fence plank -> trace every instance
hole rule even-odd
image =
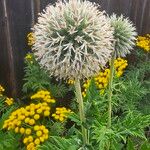
[[[8,77],[9,82],[12,95],[15,96],[17,92],[16,82],[16,78],[14,66],[14,61],[13,50],[11,38],[10,23],[8,12],[7,3],[6,5],[6,0],[2,0],[2,4],[3,12],[5,20],[5,27],[4,29],[7,46],[6,51],[7,49],[7,57],[6,55],[7,59],[6,57],[7,61]]]

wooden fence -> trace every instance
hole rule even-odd
[[[57,0],[0,0],[0,83],[7,88],[7,94],[11,96],[16,97],[21,94],[21,88],[23,83],[22,79],[24,74],[23,70],[24,66],[24,62],[23,62],[25,54],[28,52],[29,48],[27,45],[27,41],[26,36],[30,29],[36,21],[38,12],[42,11],[46,5],[50,3],[53,3]],[[129,17],[136,24],[137,30],[139,34],[145,34],[150,32],[150,0],[90,0],[100,4],[102,8],[106,10],[107,13],[111,14],[114,12],[118,14],[123,14]]]

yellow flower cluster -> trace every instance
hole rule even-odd
[[[10,106],[11,105],[14,103],[14,99],[13,98],[9,98],[7,97],[5,101],[6,104]]]
[[[31,31],[27,36],[28,41],[28,45],[31,46],[35,43],[35,38],[33,33]]]
[[[0,96],[2,96],[4,91],[6,90],[0,85]]]
[[[96,85],[100,91],[100,94],[103,94],[106,87],[108,86],[110,73],[110,69],[105,69],[104,72],[101,72],[94,78]]]
[[[145,36],[138,36],[136,44],[138,47],[142,48],[146,51],[149,52],[150,50],[150,34],[146,34]]]
[[[23,126],[26,125],[32,126],[35,125],[36,121],[40,119],[40,117],[44,116],[46,117],[50,115],[50,108],[48,104],[46,103],[41,103],[35,104],[33,103],[25,107],[22,107],[13,112],[12,113],[9,117],[4,123],[3,128],[8,128],[6,129],[10,130],[12,129],[16,131],[16,127],[18,130],[18,128]]]
[[[48,134],[49,132],[47,128],[43,125],[36,125],[33,127],[32,134],[35,136],[30,135],[26,135],[23,140],[23,142],[26,146],[27,144],[27,150],[35,150],[37,146],[44,142],[44,141],[48,139]],[[26,130],[23,128],[22,127],[22,131],[25,133],[27,129]]]
[[[100,94],[103,94],[107,86],[108,86],[110,73],[110,69],[106,68],[108,69],[103,70],[105,71],[100,71],[99,74],[97,74],[94,78],[95,83],[97,87],[100,91]],[[122,58],[117,58],[114,63],[115,71],[117,77],[121,77],[122,76],[124,71],[127,66],[128,65],[127,60],[126,60]],[[84,98],[86,96],[86,92],[90,84],[90,80],[86,80],[84,84],[83,85],[83,90],[82,94]]]
[[[35,99],[38,100],[36,99],[41,100],[47,103],[55,103],[55,99],[52,98],[49,91],[43,90],[41,90],[39,91],[35,94],[31,96],[31,99]]]
[[[116,71],[116,75],[117,77],[121,77],[123,75],[124,71],[128,65],[128,64],[127,60],[126,60],[122,58],[117,58],[114,63],[115,71]]]
[[[70,85],[73,85],[74,84],[74,80],[70,80],[70,79],[66,82]]]
[[[65,107],[57,107],[56,110],[56,112],[52,114],[52,117],[54,117],[54,119],[60,121],[60,122],[64,122],[67,118],[68,114],[72,112],[71,111],[70,109],[66,109]]]
[[[6,97],[5,102],[8,106],[12,105],[14,102],[14,100],[15,99]],[[3,94],[3,93],[5,90],[0,84],[0,96],[4,96],[5,97]]]
[[[23,141],[23,142],[26,146],[27,150],[35,150],[37,146],[38,145],[48,139],[48,129],[43,125],[38,125],[38,120],[43,118],[44,117],[49,117],[51,108],[50,109],[49,103],[53,103],[56,101],[50,97],[50,92],[42,90],[40,91],[39,91],[30,98],[38,100],[38,103],[34,104],[35,103],[31,103],[30,105],[23,107],[22,107],[11,113],[11,114],[8,119],[4,122],[3,128],[9,130],[13,130],[17,133],[18,133],[22,134],[24,138]]]
[[[29,53],[25,56],[25,60],[31,63],[33,63],[33,57],[31,53]]]
[[[87,90],[90,84],[91,80],[86,80],[83,85],[84,91],[82,93],[83,97],[87,96],[86,95]]]

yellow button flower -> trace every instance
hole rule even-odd
[[[50,112],[48,111],[44,111],[44,116],[49,116],[50,114]]]
[[[34,119],[30,119],[29,121],[29,125],[34,125],[35,124],[35,120]]]
[[[25,133],[25,130],[22,126],[20,129],[20,133],[23,134]]]
[[[28,127],[25,131],[26,134],[29,135],[31,134],[31,129],[29,128]]]
[[[39,138],[42,134],[42,132],[41,131],[37,131],[36,134]]]
[[[34,117],[35,120],[37,120],[41,117],[40,116],[39,114],[35,114]]]
[[[37,146],[38,145],[40,144],[40,139],[38,138],[36,138],[34,142]]]

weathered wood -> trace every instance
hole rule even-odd
[[[27,46],[27,42],[26,35],[31,31],[30,29],[34,24],[37,20],[38,13],[44,9],[46,5],[50,4],[54,4],[57,0],[0,0],[0,83],[6,86],[9,94],[13,96],[17,96],[21,94],[21,88],[23,83],[22,81],[24,73],[23,71],[24,65],[24,58],[25,54],[29,51],[29,47]],[[102,10],[106,10],[106,11],[110,16],[113,12],[118,14],[118,15],[122,14],[130,18],[136,26],[139,34],[143,34],[150,33],[150,0],[89,0],[100,4]]]
[[[6,50],[7,48],[7,61],[8,61],[7,63],[8,67],[7,65],[8,73],[7,71],[8,75],[8,82],[9,82],[12,95],[15,96],[17,94],[16,79],[15,71],[14,66],[14,61],[13,50],[11,38],[10,23],[8,12],[8,9],[6,4],[6,0],[2,0],[2,4],[4,17],[5,21],[4,25],[5,25],[4,31],[6,43],[7,43]]]

